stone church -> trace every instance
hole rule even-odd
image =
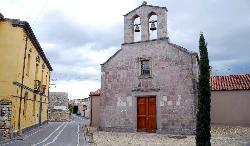
[[[119,131],[134,132],[138,131],[164,133],[174,133],[191,134],[195,133],[197,98],[198,54],[190,51],[180,46],[172,43],[169,40],[167,32],[167,8],[163,7],[148,5],[145,1],[143,4],[135,9],[124,15],[124,42],[119,50],[104,63],[101,66],[101,88],[100,111],[100,130],[111,131]],[[156,32],[156,39],[151,39],[151,32]],[[140,32],[140,40],[136,41],[134,36]],[[139,24],[134,20],[139,19]],[[157,19],[151,20],[151,16]]]

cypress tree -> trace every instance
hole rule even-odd
[[[200,56],[199,67],[200,71],[199,74],[198,93],[198,110],[197,114],[196,131],[196,146],[210,146],[211,144],[210,140],[211,136],[210,132],[211,128],[210,123],[210,106],[211,100],[210,83],[209,61],[208,57],[207,44],[203,35],[203,33],[200,34],[199,47]]]

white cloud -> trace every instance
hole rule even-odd
[[[94,91],[100,88],[100,84],[99,81],[87,80],[82,81],[76,80],[62,80],[58,81],[55,81],[52,83],[56,85],[50,86],[50,91],[53,92],[68,92],[71,99],[76,98],[87,98],[89,95],[89,93]]]
[[[76,52],[82,56],[84,58],[88,59],[93,62],[96,63],[100,64],[104,62],[113,54],[120,48],[116,47],[111,47],[106,49],[98,50],[98,51],[90,49],[92,48],[92,44],[90,44],[82,48],[76,49]]]

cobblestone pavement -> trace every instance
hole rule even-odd
[[[23,140],[14,140],[3,144],[0,146],[88,146],[83,133],[83,129],[82,126],[87,122],[81,117],[80,117],[73,115],[71,121],[69,122],[50,122],[46,125],[40,128],[38,128],[27,133],[23,136]]]
[[[187,136],[181,135],[168,135],[149,133],[125,133],[109,132],[105,132],[99,131],[101,132],[95,132],[94,135],[94,139],[95,143],[92,145],[103,146],[195,146],[195,136],[191,135]],[[250,127],[240,127],[218,126],[213,126],[211,131],[212,137],[211,141],[212,145],[219,146],[250,146]]]

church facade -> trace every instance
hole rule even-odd
[[[100,110],[100,122],[99,129],[107,131],[119,131],[134,132],[139,131],[165,133],[174,133],[191,134],[195,133],[197,98],[198,64],[198,57],[197,53],[189,51],[181,46],[174,44],[170,42],[167,33],[167,7],[162,7],[149,5],[145,2],[140,6],[124,15],[124,42],[119,50],[104,63],[101,66],[101,87]],[[136,33],[140,33],[140,40],[136,42],[135,37]],[[153,31],[155,32],[156,39],[150,39]],[[139,23],[135,20],[139,18]],[[154,16],[154,20],[151,19]]]

